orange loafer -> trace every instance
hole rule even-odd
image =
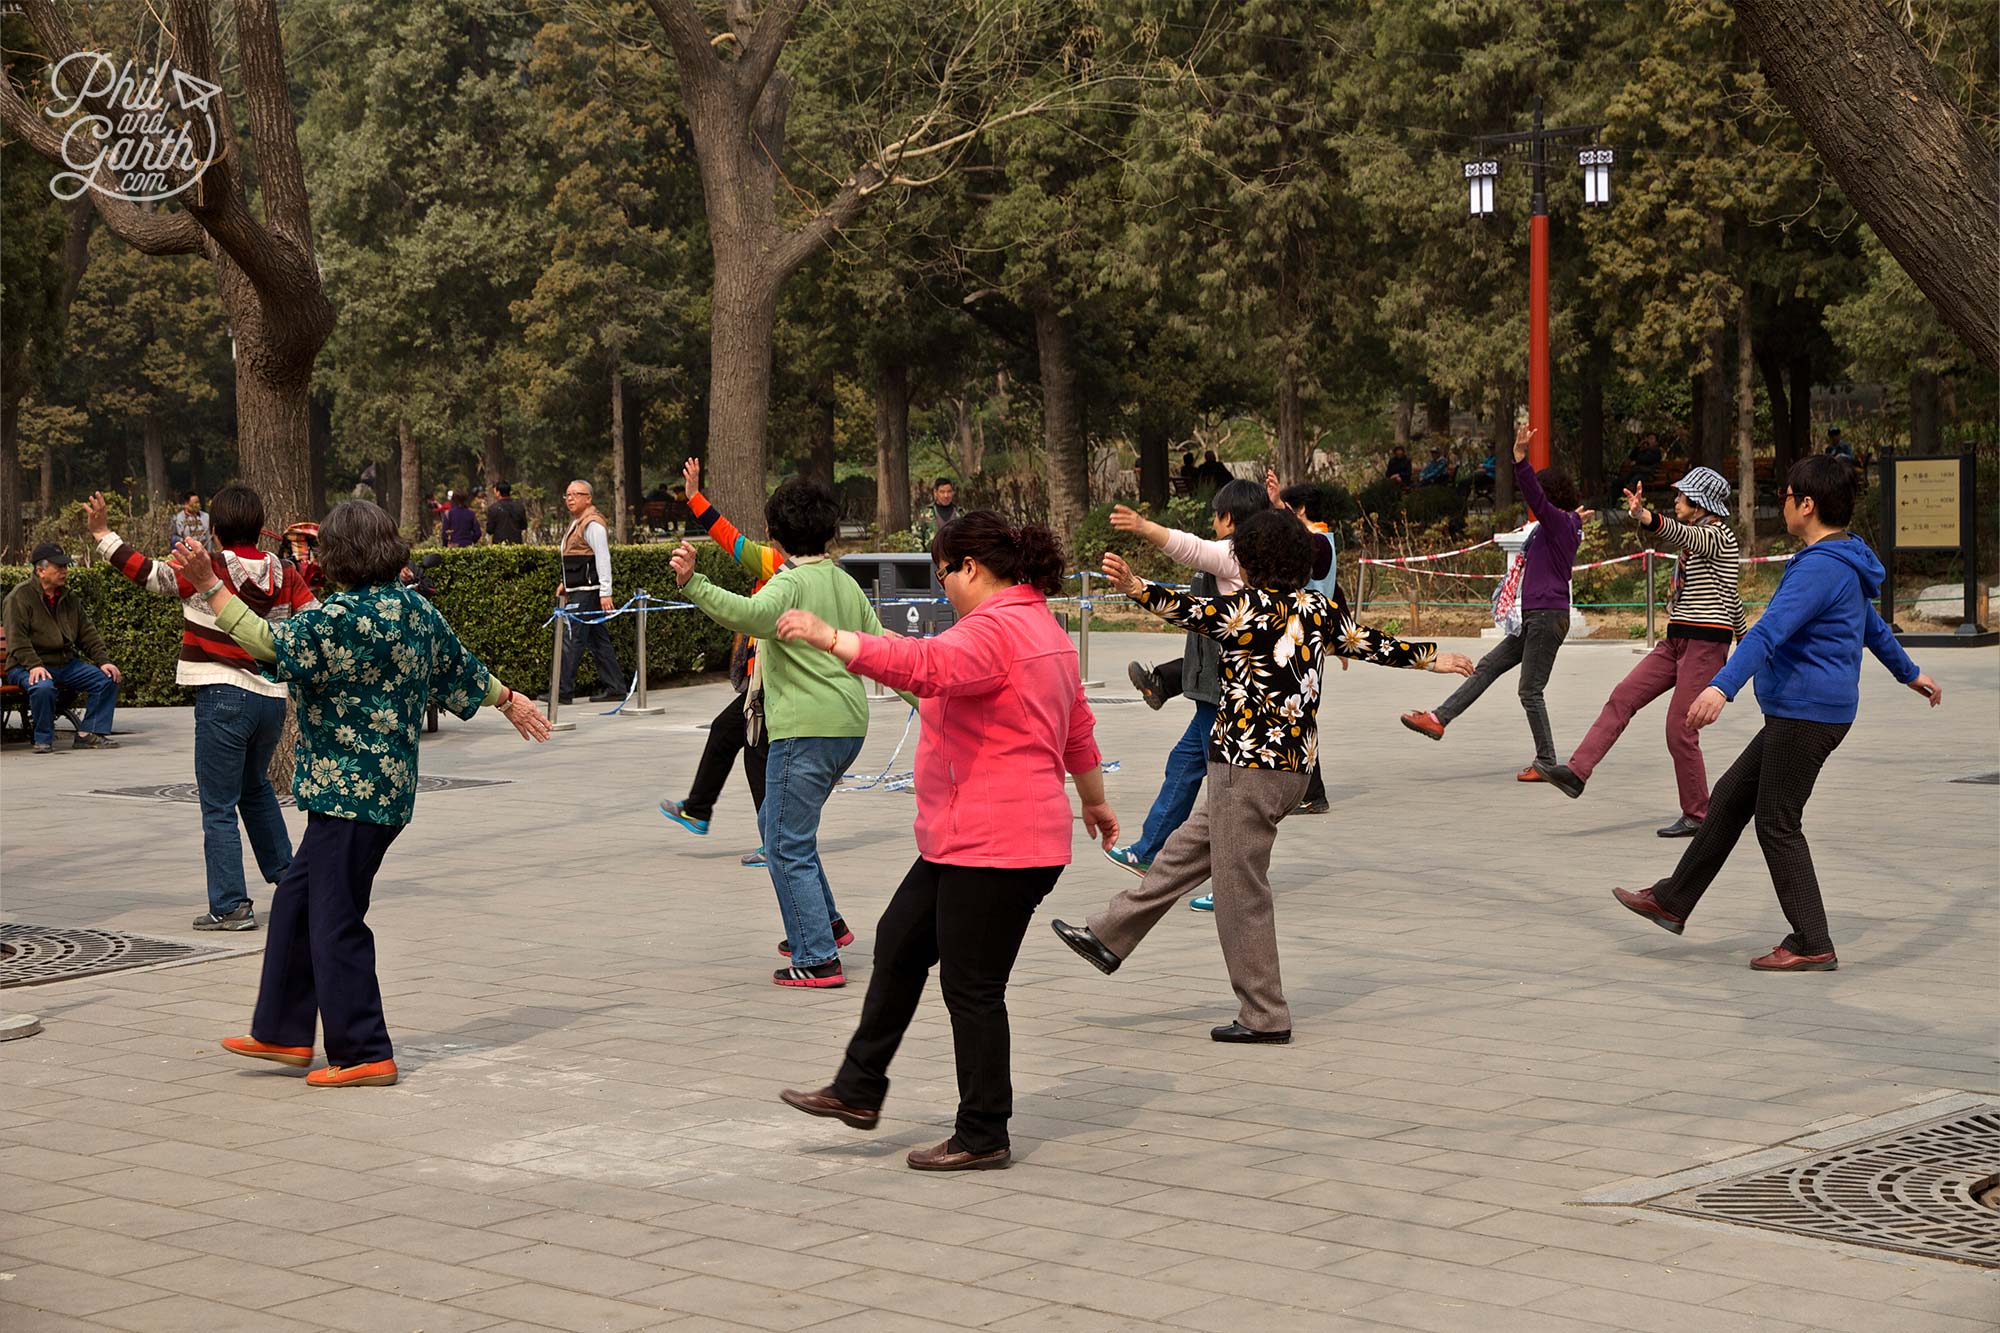
[[[233,1053],[253,1058],[263,1059],[294,1067],[305,1067],[311,1063],[313,1056],[313,1048],[309,1046],[300,1047],[272,1045],[247,1036],[225,1037],[220,1043],[222,1048]]]
[[[308,1073],[305,1081],[313,1087],[343,1087],[390,1086],[398,1081],[398,1070],[392,1059],[351,1066],[330,1066]]]

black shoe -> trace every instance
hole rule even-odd
[[[1072,927],[1060,919],[1052,920],[1052,929],[1066,945],[1107,975],[1115,972],[1123,961],[1102,944],[1087,927]]]
[[[1156,711],[1162,708],[1166,700],[1153,669],[1138,661],[1128,663],[1128,676],[1148,707]]]
[[[1584,792],[1586,780],[1577,776],[1568,766],[1560,764],[1550,764],[1538,759],[1531,765],[1551,785],[1572,799],[1579,798]]]
[[[118,749],[120,744],[104,733],[78,732],[72,741],[72,749]]]
[[[623,693],[604,691],[591,696],[590,702],[623,702],[627,696]]]
[[[226,915],[219,917],[210,912],[193,920],[192,929],[198,931],[244,931],[257,929],[257,923],[252,904],[246,902]]]
[[[568,706],[574,703],[574,694],[563,693],[558,696],[558,703],[562,706]],[[530,696],[533,702],[547,704],[548,694],[545,690]]]
[[[1672,824],[1656,830],[1657,836],[1664,838],[1679,838],[1692,837],[1700,830],[1703,821],[1683,815]]]
[[[1327,814],[1331,807],[1324,797],[1303,799],[1294,809],[1293,813],[1304,814]]]
[[[1292,1036],[1291,1030],[1271,1032],[1260,1032],[1247,1028],[1238,1021],[1212,1029],[1210,1034],[1213,1041],[1226,1043],[1265,1044],[1289,1044]]]

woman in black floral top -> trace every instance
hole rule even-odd
[[[1273,511],[1249,518],[1238,528],[1234,547],[1246,584],[1241,591],[1214,598],[1195,597],[1139,580],[1114,553],[1104,556],[1103,569],[1113,586],[1156,615],[1219,642],[1222,652],[1222,701],[1209,742],[1205,805],[1172,835],[1137,887],[1121,893],[1082,927],[1052,923],[1063,941],[1105,973],[1114,971],[1175,902],[1213,877],[1217,930],[1240,1009],[1236,1021],[1211,1031],[1216,1041],[1288,1043],[1292,1020],[1281,987],[1268,868],[1278,824],[1302,798],[1316,757],[1316,708],[1326,659],[1334,656],[1391,666],[1470,675],[1474,664],[1463,655],[1439,652],[1435,644],[1400,641],[1358,624],[1337,589],[1331,598],[1303,587],[1311,572],[1312,548],[1307,532],[1290,514]]]

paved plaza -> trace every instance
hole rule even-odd
[[[1013,979],[1015,1163],[1009,1171],[919,1176],[902,1155],[947,1136],[956,1096],[949,1029],[934,985],[901,1052],[880,1132],[865,1135],[784,1108],[777,1090],[827,1082],[857,1015],[870,968],[872,924],[913,854],[911,794],[877,788],[833,797],[822,838],[837,898],[857,933],[842,991],[789,991],[769,984],[781,929],[767,876],[736,864],[757,838],[739,772],[705,840],[665,822],[654,802],[684,793],[722,684],[666,692],[655,719],[565,709],[577,728],[532,751],[496,716],[447,721],[423,747],[424,774],[503,782],[425,795],[378,878],[371,918],[403,1083],[391,1089],[309,1090],[295,1073],[225,1055],[216,1039],[247,1030],[262,936],[189,932],[204,903],[196,806],[87,792],[192,780],[191,709],[121,711],[119,752],[0,758],[0,906],[9,922],[121,930],[241,953],[7,991],[0,1012],[38,1013],[47,1030],[0,1046],[0,1330],[64,1330],[795,1330],[1341,1330],[1969,1333],[2000,1327],[2000,1270],[1683,1217],[1635,1204],[1671,1174],[1834,1140],[1864,1122],[1999,1099],[2000,786],[1954,781],[2000,770],[2000,653],[1917,651],[1947,695],[1936,713],[1865,660],[1861,718],[1823,774],[1807,816],[1843,966],[1836,974],[1761,975],[1745,965],[1786,933],[1752,835],[1679,939],[1619,909],[1608,891],[1663,875],[1683,845],[1653,837],[1676,814],[1660,704],[1639,718],[1578,802],[1513,780],[1531,752],[1510,676],[1435,745],[1400,728],[1397,713],[1441,701],[1446,679],[1365,666],[1332,675],[1321,735],[1332,813],[1285,823],[1271,870],[1296,1039],[1289,1047],[1221,1047],[1206,1032],[1235,1012],[1210,918],[1177,908],[1115,977],[1101,977],[1052,937],[1049,917],[1078,920],[1131,880],[1076,834],[1077,859],[1038,914]],[[1114,809],[1135,833],[1187,712],[1138,705],[1122,664],[1179,652],[1167,635],[1095,635],[1099,730]],[[1566,647],[1549,689],[1565,754],[1635,657],[1628,644]],[[1758,726],[1748,694],[1704,735],[1712,781]],[[877,702],[862,772],[887,766],[908,710]]]

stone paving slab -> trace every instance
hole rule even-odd
[[[2000,954],[2000,789],[1950,780],[2000,768],[2000,653],[1932,650],[1920,658],[1948,695],[1935,714],[1869,664],[1861,718],[1822,776],[1808,820],[1844,966],[1832,975],[1762,977],[1743,965],[1785,932],[1753,840],[1747,838],[1683,938],[1659,933],[1614,907],[1607,890],[1657,879],[1680,849],[1651,835],[1675,813],[1659,708],[1640,716],[1579,803],[1512,779],[1530,753],[1525,724],[1505,683],[1434,744],[1402,730],[1395,714],[1441,700],[1447,681],[1364,666],[1334,675],[1322,721],[1332,813],[1286,823],[1272,866],[1296,1043],[1244,1051],[1205,1039],[1234,1009],[1209,918],[1177,909],[1113,979],[1085,968],[1036,923],[1013,980],[1016,1166],[971,1177],[916,1176],[901,1155],[947,1134],[955,1095],[949,1027],[933,994],[902,1047],[881,1131],[865,1136],[788,1111],[774,1093],[830,1076],[863,996],[874,921],[911,856],[912,797],[877,789],[834,796],[823,831],[835,893],[857,931],[846,990],[799,993],[769,986],[780,928],[766,877],[735,862],[755,841],[747,792],[734,779],[706,840],[665,823],[653,803],[683,792],[723,686],[664,692],[665,714],[641,720],[570,709],[578,730],[531,751],[495,718],[447,722],[424,746],[424,771],[509,784],[427,795],[385,864],[371,914],[404,1083],[389,1090],[309,1091],[292,1072],[241,1066],[214,1045],[247,1024],[257,959],[234,957],[9,991],[0,1009],[40,1014],[44,1033],[0,1046],[0,1329],[419,1330],[1215,1330],[1970,1330],[2000,1327],[2000,1272],[1677,1217],[1634,1205],[1670,1173],[1750,1162],[1774,1146],[1833,1141],[1870,1118],[2000,1090],[1993,959]],[[192,806],[86,796],[90,788],[187,781],[192,715],[169,709],[122,712],[119,752],[0,755],[0,911],[7,919],[214,942],[185,928],[202,908],[198,821]],[[1107,634],[1092,641],[1111,801],[1136,830],[1186,711],[1144,709],[1122,684],[1126,658],[1174,656],[1169,636]],[[1558,743],[1573,746],[1635,656],[1627,644],[1567,646],[1549,688]],[[1077,859],[1039,915],[1079,918],[1128,881],[1077,835]],[[879,702],[859,773],[908,768],[901,706]],[[1704,736],[1713,779],[1755,731],[1747,699]]]

